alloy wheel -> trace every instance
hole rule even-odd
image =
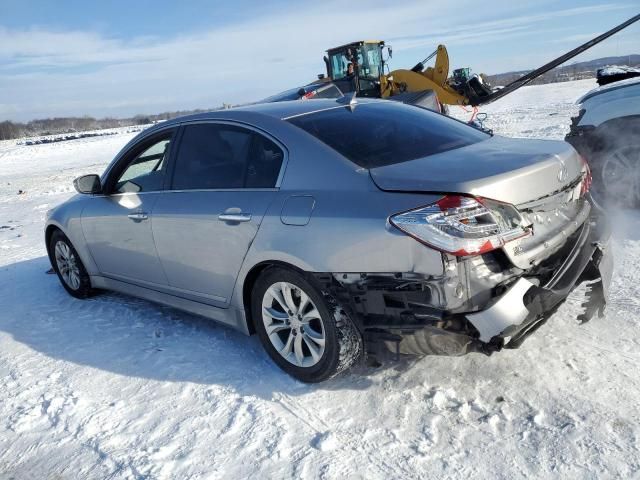
[[[70,289],[78,290],[81,284],[80,275],[80,271],[74,253],[66,242],[59,240],[55,245],[54,253],[57,267],[63,280]]]
[[[262,319],[268,338],[275,349],[290,363],[299,367],[310,367],[316,365],[321,359],[325,350],[325,328],[319,310],[306,292],[299,287],[289,282],[278,282],[271,285],[264,294],[262,302]]]

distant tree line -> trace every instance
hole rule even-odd
[[[640,55],[636,54],[617,57],[607,57],[560,66],[542,75],[531,82],[532,85],[595,78],[597,69],[609,65],[623,65],[632,67],[636,67],[640,66]],[[520,78],[531,71],[516,71],[491,75],[484,75],[483,79],[493,86],[504,86]]]
[[[107,118],[97,119],[89,116],[77,117],[60,117],[34,120],[24,123],[9,121],[0,121],[0,140],[6,140],[27,137],[67,134],[81,131],[106,129],[129,126],[144,125],[173,118],[184,115],[203,112],[208,110],[197,109],[197,110],[166,112],[154,115],[138,115],[127,118]]]
[[[548,72],[538,77],[528,84],[537,85],[585,79],[591,78],[595,78],[596,72],[591,70],[581,71],[575,68],[569,70]],[[523,72],[511,72],[506,74],[484,75],[484,80],[493,86],[503,86],[519,79],[525,74],[530,72],[527,71]]]

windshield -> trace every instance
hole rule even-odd
[[[381,50],[378,44],[364,44],[358,52],[359,76],[361,77],[378,79],[382,73],[382,57]]]
[[[289,122],[304,130],[331,147],[348,159],[363,168],[374,168],[403,162],[451,150],[479,142],[491,136],[458,121],[437,113],[415,106],[409,106],[388,100],[357,105],[353,110],[347,107],[320,111],[288,119]]]
[[[331,67],[332,77],[335,81],[350,76],[349,66],[355,60],[358,65],[354,65],[357,69],[360,78],[369,78],[378,79],[383,72],[383,65],[381,49],[379,44],[364,44],[356,48],[352,47],[330,55],[329,59]]]

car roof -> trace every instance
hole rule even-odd
[[[624,88],[631,88],[640,84],[640,77],[634,77],[614,82],[595,88],[585,94],[576,101],[576,104],[580,104],[589,99],[595,96],[607,93]]]
[[[312,100],[295,100],[270,103],[254,104],[226,109],[214,110],[207,112],[178,117],[168,120],[157,125],[164,127],[188,122],[213,119],[224,119],[233,120],[240,116],[239,112],[251,112],[268,116],[280,119],[285,119],[296,116],[308,114],[334,108],[348,107],[348,104],[342,99],[314,99]],[[357,104],[386,103],[386,101],[378,99],[358,99]]]

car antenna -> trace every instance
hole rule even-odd
[[[350,111],[354,111],[356,106],[358,105],[358,103],[356,97],[357,92],[355,90],[349,100],[348,106],[350,110]]]
[[[336,100],[338,103],[345,104],[346,107],[350,109],[350,111],[354,111],[356,106],[358,105],[357,99],[356,98],[357,92],[353,92],[350,96],[345,95],[342,97]]]

